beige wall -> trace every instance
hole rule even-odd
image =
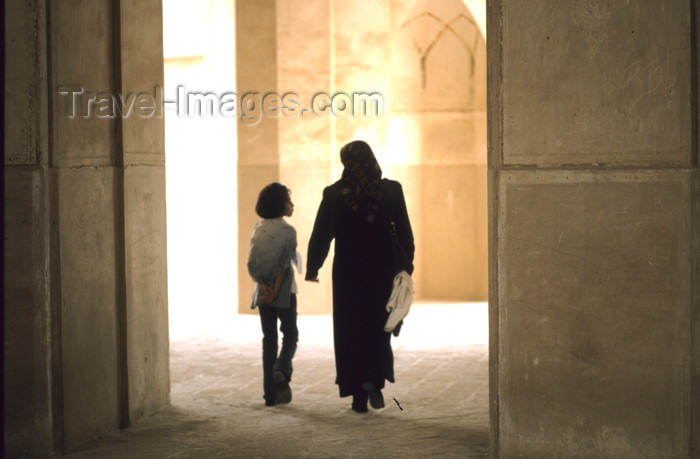
[[[422,275],[417,276],[417,288],[424,299],[484,301],[487,297],[486,131],[486,51],[484,35],[473,15],[461,1],[441,2],[419,1],[413,4],[400,22],[393,41],[392,58],[392,114],[394,125],[406,133],[414,130],[411,141],[401,145],[416,159],[414,168],[420,178],[410,189],[420,197],[420,206],[412,217],[419,222],[417,233],[418,259],[417,266]]]
[[[497,457],[698,457],[698,321],[700,306],[698,294],[700,234],[698,198],[700,189],[697,143],[697,41],[697,11],[686,1],[656,2],[527,2],[500,0],[489,10],[490,147],[491,383],[493,451]]]
[[[262,120],[254,126],[239,122],[239,312],[248,312],[252,286],[245,264],[251,227],[255,219],[253,208],[258,191],[270,181],[279,180],[291,187],[296,210],[290,221],[298,230],[300,251],[304,257],[323,188],[340,177],[339,148],[357,137],[370,142],[387,177],[403,182],[417,245],[415,281],[418,297],[442,300],[485,300],[487,295],[486,228],[486,81],[484,32],[461,1],[439,3],[419,1],[344,2],[321,0],[312,2],[263,2],[255,5],[243,2],[237,6],[237,61],[238,95],[248,91],[296,93],[306,107],[315,93],[378,92],[383,95],[383,116],[282,117]],[[330,257],[320,273],[320,285],[300,283],[300,313],[328,313],[331,309]]]

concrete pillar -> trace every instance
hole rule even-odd
[[[285,0],[277,2],[277,65],[278,93],[283,94],[291,92],[297,95],[302,106],[308,109],[315,94],[331,92],[331,38],[331,2],[327,0]],[[323,188],[335,181],[332,172],[333,157],[332,138],[332,116],[321,117],[306,112],[299,116],[283,116],[278,119],[279,135],[279,147],[280,181],[292,190],[292,199],[295,205],[295,214],[288,220],[298,232],[298,249],[305,264],[308,245]],[[326,314],[331,312],[332,299],[330,257],[317,284],[303,282],[303,275],[297,277],[299,292],[298,310],[304,314]]]
[[[158,114],[157,87],[162,87],[162,36],[160,0],[81,2],[8,2],[5,19],[13,28],[7,36],[9,78],[5,90],[14,116],[7,116],[5,128],[8,201],[12,210],[6,223],[11,249],[5,253],[6,265],[12,266],[6,279],[5,409],[13,413],[5,418],[6,455],[41,454],[72,449],[158,409],[169,401],[163,142],[163,126]],[[131,94],[136,106],[129,115],[119,116],[112,102],[121,95],[128,101]],[[149,95],[139,102],[139,94]]]
[[[4,2],[5,40],[5,61],[6,69],[4,93],[5,108],[3,137],[4,147],[4,225],[3,372],[4,452],[9,458],[9,453],[48,454],[53,450],[51,331],[51,312],[49,292],[50,271],[48,237],[50,232],[48,204],[47,140],[46,59],[46,13],[43,2],[17,1]]]
[[[397,80],[392,74],[394,58],[397,48],[396,42],[400,41],[401,25],[411,7],[412,1],[385,1],[354,2],[332,1],[333,50],[332,71],[333,94],[374,93],[381,95],[381,114],[370,113],[367,117],[362,111],[355,116],[336,116],[332,117],[333,139],[332,164],[332,181],[339,180],[342,170],[338,151],[344,144],[353,140],[364,140],[370,144],[382,169],[384,177],[400,181],[403,187],[417,249],[414,264],[416,268],[413,277],[418,297],[423,295],[422,282],[424,275],[422,262],[426,248],[422,241],[423,233],[421,188],[422,182],[419,148],[422,131],[416,119],[407,119],[395,111],[393,101],[408,95],[396,87]],[[412,43],[408,49],[415,49]],[[405,66],[406,62],[398,64]]]
[[[280,181],[292,190],[292,199],[295,204],[295,215],[288,220],[297,230],[300,254],[305,258],[309,239],[323,187],[331,183],[331,118],[300,113],[302,109],[308,110],[313,96],[319,92],[328,93],[330,88],[331,42],[330,2],[326,0],[301,2],[294,1],[274,2],[237,2],[236,11],[237,94],[243,99],[247,93],[254,93],[257,105],[256,120],[241,119],[238,125],[239,299],[238,312],[249,313],[253,284],[246,267],[252,225],[258,219],[254,209],[259,191],[270,182]],[[329,274],[322,284],[306,285],[302,276],[297,276],[300,298],[299,312],[307,314],[331,312],[331,279]],[[267,94],[283,95],[293,93],[298,104],[294,113],[290,111],[275,114],[260,104]]]
[[[698,344],[699,317],[700,181],[697,146],[698,80],[698,12],[691,2],[522,2],[500,0],[492,2],[489,14],[489,90],[490,246],[491,414],[494,457],[694,457],[698,456],[700,356]]]
[[[45,168],[35,165],[22,166],[5,164],[5,219],[4,260],[5,266],[4,283],[4,353],[3,357],[4,373],[3,385],[4,419],[4,444],[6,453],[21,451],[30,454],[47,454],[53,450],[53,429],[51,389],[52,377],[51,354],[51,314],[48,292],[49,275],[47,237],[49,230],[45,195],[47,191]]]
[[[170,390],[167,277],[167,250],[166,235],[164,121],[162,110],[156,107],[157,111],[151,115],[126,117],[122,119],[121,139],[122,155],[120,167],[123,172],[123,186],[119,198],[123,200],[124,267],[126,302],[124,333],[127,371],[128,415],[131,422],[151,414],[168,403]],[[164,85],[162,6],[161,0],[120,0],[120,60],[119,65],[121,94],[151,93],[157,100]]]
[[[239,313],[250,313],[251,295],[253,287],[247,268],[248,249],[253,225],[258,218],[254,210],[259,192],[267,184],[279,180],[279,119],[263,116],[262,99],[266,93],[277,93],[277,62],[276,55],[277,37],[276,0],[265,0],[257,2],[236,1],[236,92],[247,108],[237,130],[238,156],[238,281]]]

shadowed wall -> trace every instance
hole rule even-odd
[[[700,226],[697,124],[698,13],[693,2],[520,2],[500,0],[489,11],[490,137],[491,395],[493,451],[498,457],[608,457],[623,458],[698,457],[699,359],[698,347]]]
[[[169,403],[169,389],[164,160],[162,119],[152,112],[150,116],[117,116],[112,103],[90,105],[89,98],[145,93],[154,98],[163,83],[161,5],[159,1],[97,1],[5,2],[7,65],[11,77],[6,80],[5,173],[6,181],[5,324],[4,385],[5,449],[8,454],[46,454],[55,451],[70,450],[149,414]],[[83,97],[59,94],[68,85],[85,91]]]

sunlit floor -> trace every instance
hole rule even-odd
[[[339,398],[335,387],[331,318],[327,316],[299,316],[300,339],[292,384],[293,400],[289,405],[265,407],[262,398],[261,335],[258,315],[238,315],[227,330],[221,329],[212,335],[176,340],[171,343],[171,406],[122,432],[104,439],[67,457],[136,458],[269,458],[306,457],[321,458],[344,457],[484,457],[488,454],[489,435],[488,412],[488,320],[486,303],[447,304],[421,303],[413,306],[399,337],[393,339],[396,381],[384,389],[386,408],[361,415],[350,410],[350,398]]]

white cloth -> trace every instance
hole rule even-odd
[[[386,306],[386,310],[390,313],[384,328],[387,333],[393,331],[400,321],[407,316],[414,297],[414,286],[411,276],[405,271],[401,271],[394,278],[392,290],[389,300]]]

